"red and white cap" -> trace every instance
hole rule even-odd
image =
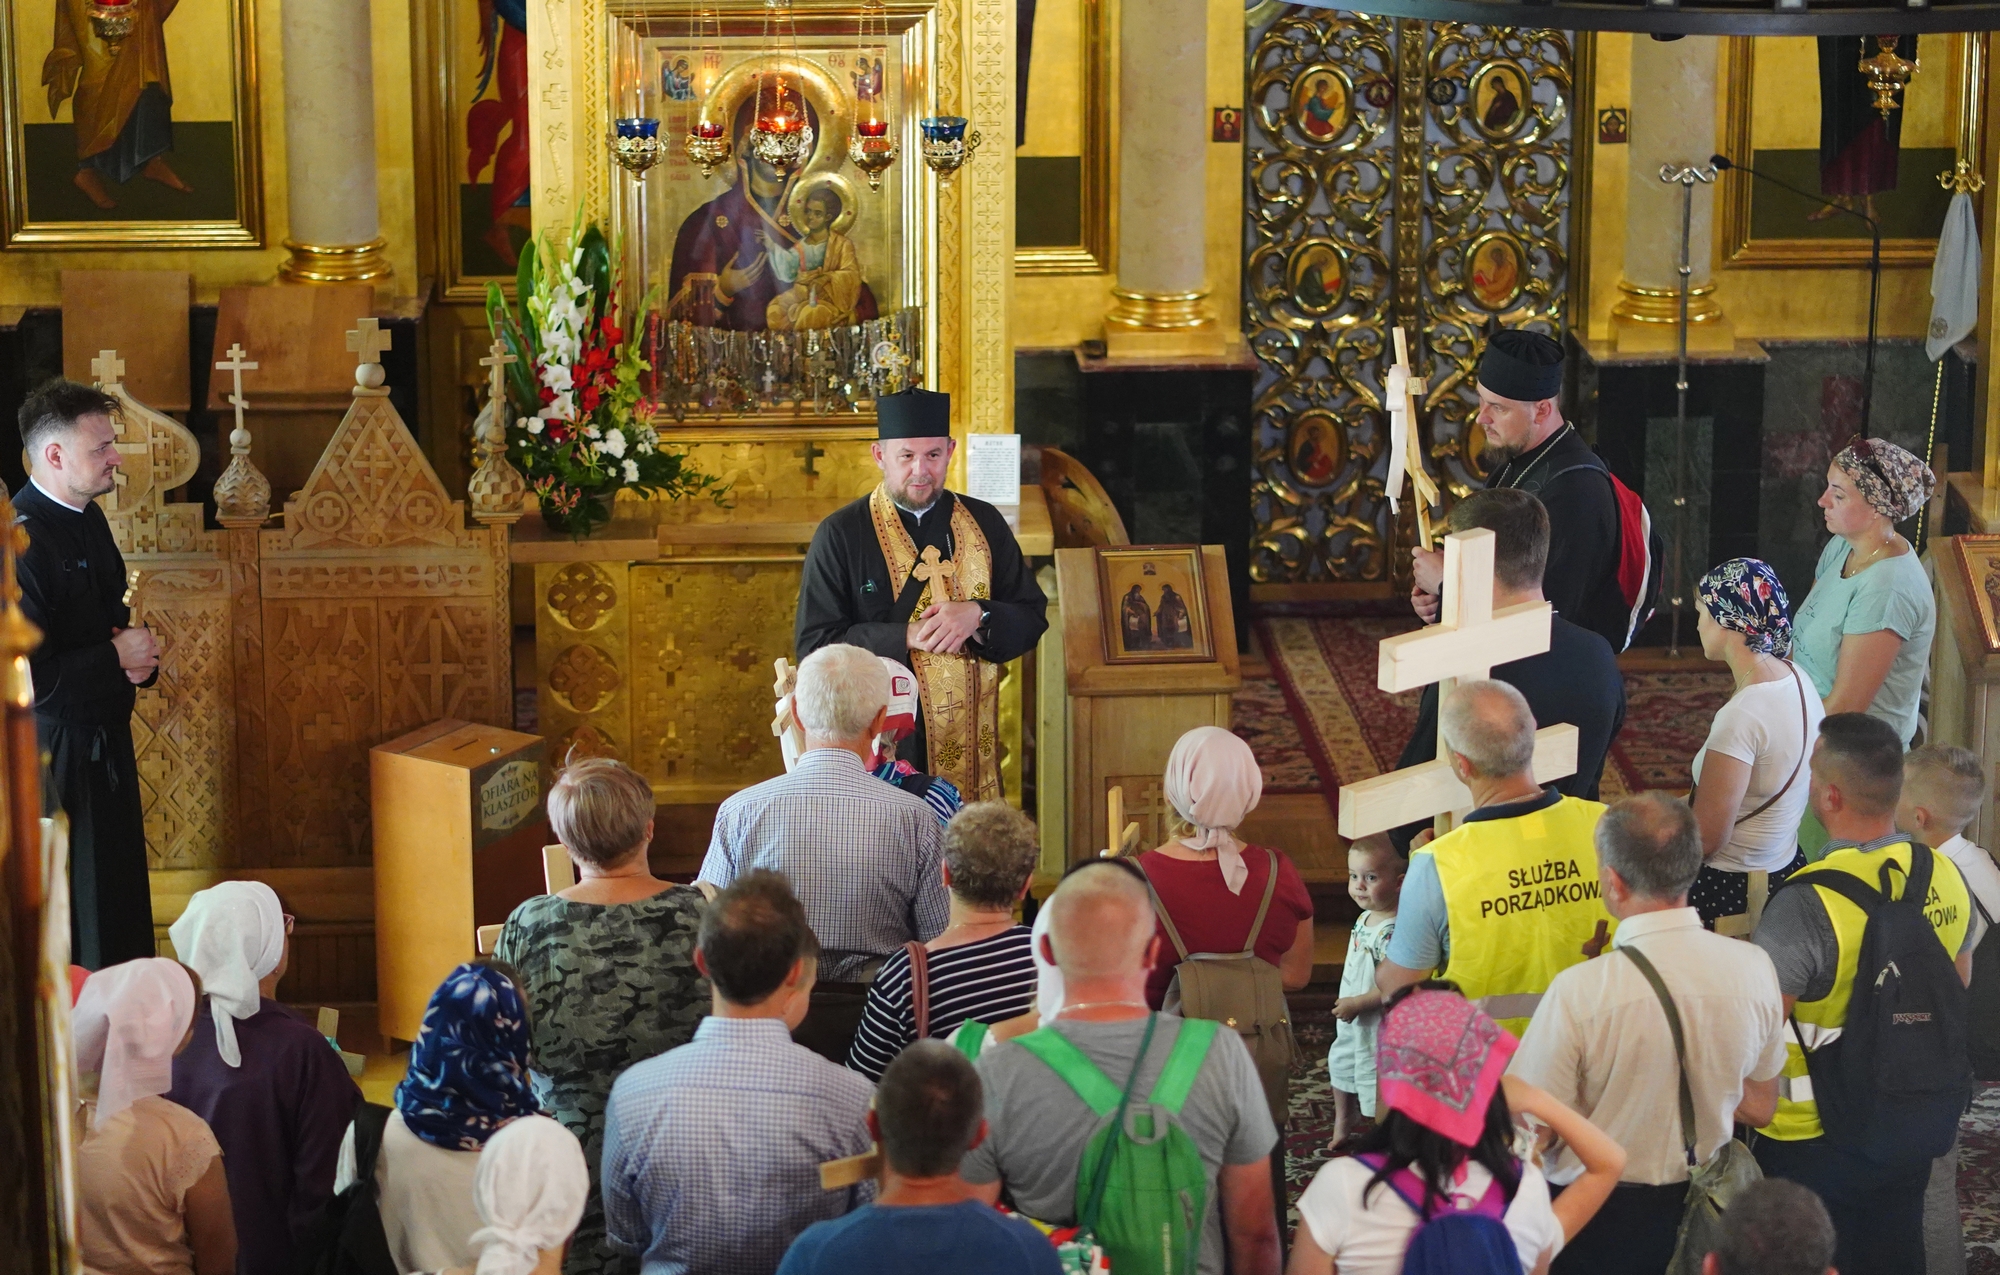
[[[887,716],[882,734],[899,741],[909,736],[915,729],[920,704],[916,677],[912,671],[903,664],[887,657],[880,657],[889,676],[890,692],[887,708]]]

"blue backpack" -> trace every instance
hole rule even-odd
[[[1468,1209],[1454,1209],[1448,1200],[1431,1199],[1428,1210],[1424,1204],[1426,1193],[1422,1179],[1407,1167],[1392,1173],[1385,1182],[1421,1219],[1405,1250],[1400,1275],[1521,1275],[1522,1267],[1516,1245],[1503,1220],[1508,1201],[1498,1181],[1491,1181],[1482,1197]],[[1387,1158],[1377,1154],[1358,1155],[1355,1159],[1378,1172]]]

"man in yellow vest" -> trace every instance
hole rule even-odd
[[[1893,727],[1860,712],[1826,716],[1810,761],[1810,805],[1829,835],[1827,856],[1800,871],[1770,898],[1753,939],[1772,959],[1792,1026],[1776,1116],[1755,1136],[1753,1149],[1767,1176],[1791,1179],[1817,1191],[1833,1218],[1838,1240],[1835,1266],[1845,1275],[1922,1271],[1924,1260],[1922,1221],[1924,1195],[1931,1168],[1929,1155],[1895,1155],[1893,1148],[1867,1146],[1849,1136],[1831,1138],[1823,1127],[1804,1050],[1831,1046],[1844,1030],[1868,917],[1851,899],[1816,883],[1844,872],[1879,890],[1883,865],[1893,863],[1890,897],[1900,898],[1916,853],[1909,837],[1893,825],[1902,782],[1902,741]],[[1970,980],[1969,894],[1956,867],[1943,855],[1931,855],[1932,877],[1923,912],[1964,980]]]
[[[1443,703],[1442,728],[1449,764],[1471,792],[1475,807],[1460,826],[1413,854],[1402,892],[1396,930],[1377,973],[1377,987],[1385,996],[1438,970],[1506,1030],[1520,1036],[1555,975],[1602,949],[1613,921],[1601,900],[1593,833],[1605,806],[1539,787],[1531,772],[1537,723],[1522,693],[1504,682],[1474,679],[1459,686]]]

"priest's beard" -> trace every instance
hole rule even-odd
[[[1481,449],[1480,459],[1489,474],[1518,458],[1527,449],[1521,446],[1489,443]]]
[[[907,482],[901,486],[890,485],[885,481],[891,499],[899,508],[917,515],[927,514],[936,504],[942,492],[942,483],[935,483],[925,488],[921,498],[913,494]]]

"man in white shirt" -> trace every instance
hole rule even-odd
[[[1676,1006],[1687,1047],[1686,1075],[1695,1114],[1693,1162],[1705,1161],[1728,1141],[1735,1121],[1761,1126],[1773,1116],[1784,1059],[1784,1011],[1775,968],[1761,949],[1707,932],[1685,898],[1702,864],[1699,828],[1685,802],[1649,791],[1614,805],[1601,817],[1594,835],[1604,904],[1619,921],[1612,952],[1562,971],[1544,995],[1509,1070],[1573,1107],[1626,1149],[1628,1160],[1620,1185],[1593,1220],[1569,1242],[1552,1266],[1553,1275],[1661,1272],[1673,1254],[1690,1165],[1680,1122],[1680,1071],[1673,1034],[1661,1000],[1631,951],[1651,962]],[[1582,1167],[1565,1147],[1547,1174],[1553,1184],[1573,1180]]]
[[[1948,745],[1929,745],[1909,752],[1904,759],[1904,784],[1896,814],[1896,826],[1957,864],[1974,905],[1970,920],[1973,950],[1970,1050],[1976,1073],[1983,1077],[2000,1068],[1992,1001],[2000,991],[2000,971],[1993,968],[2000,946],[1981,955],[1980,943],[2000,913],[2000,869],[1989,854],[1964,835],[1983,801],[1985,779],[1980,758],[1968,750]],[[1964,1275],[1966,1260],[1956,1184],[1957,1144],[1934,1163],[1925,1202],[1924,1229],[1928,1275]]]

